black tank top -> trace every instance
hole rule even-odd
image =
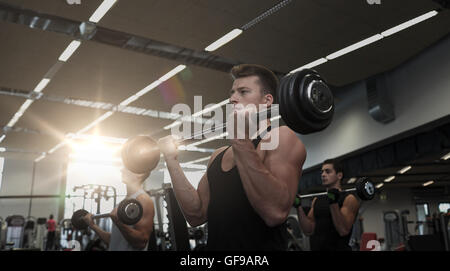
[[[327,197],[323,196],[324,197],[318,197],[314,204],[314,211],[315,225],[314,234],[310,238],[310,242],[311,250],[314,251],[326,250],[329,251],[351,251],[351,247],[348,245],[351,235],[352,229],[349,234],[345,236],[340,236],[335,227],[333,222]],[[341,192],[340,198],[338,202],[339,207],[342,207],[345,198],[350,194]]]
[[[287,250],[287,234],[285,224],[274,227],[267,226],[263,220],[256,212],[251,205],[248,199],[242,184],[237,167],[235,166],[230,170],[226,172],[222,170],[222,163],[223,155],[229,147],[226,150],[218,154],[207,170],[207,174],[210,192],[210,200],[207,213],[208,219],[208,235],[207,250]],[[252,142],[257,146],[260,140],[259,139]]]

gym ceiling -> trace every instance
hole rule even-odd
[[[0,0],[0,112],[0,125],[5,136],[0,145],[4,156],[35,159],[45,153],[45,160],[56,156],[65,148],[58,145],[72,133],[77,133],[109,111],[60,102],[64,98],[101,102],[117,105],[181,64],[187,65],[185,69],[127,106],[170,113],[173,104],[186,103],[193,109],[194,96],[202,96],[202,106],[227,100],[231,82],[226,70],[230,63],[255,63],[264,65],[281,75],[390,28],[434,10],[442,9],[441,5],[433,1],[393,1],[381,0],[381,4],[370,4],[365,0],[294,0],[290,1],[268,0],[232,0],[222,1],[200,0],[118,0],[97,24],[99,31],[90,38],[80,39],[81,45],[66,62],[59,63],[58,58],[68,45],[79,36],[69,34],[71,27],[87,21],[103,0],[79,0],[80,4],[70,4],[65,0]],[[336,89],[396,67],[448,35],[450,22],[450,12],[444,9],[432,18],[345,55],[314,67]],[[162,129],[175,120],[120,112],[115,113],[82,133],[124,139],[139,134],[151,134],[157,132],[156,137],[167,135],[171,131]],[[7,126],[26,99],[46,75],[51,75],[51,80],[42,91],[44,97],[35,100],[12,127]],[[241,35],[213,52],[205,52],[204,48],[235,28],[245,29]],[[157,45],[147,51],[120,43],[126,37],[138,37]],[[182,151],[180,157],[182,163],[210,155],[195,151]],[[222,139],[196,146],[200,148],[216,148],[225,144]],[[180,50],[201,56],[181,59],[178,53],[169,54],[170,50]],[[109,34],[101,37],[100,29]]]

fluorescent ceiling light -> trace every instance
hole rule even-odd
[[[193,146],[188,146],[182,145],[178,147],[178,150],[185,151],[189,151],[205,153],[212,153],[216,150],[215,149],[207,148],[200,148]]]
[[[360,48],[366,46],[383,38],[383,36],[379,34],[374,35],[366,39],[349,46],[342,49],[338,51],[327,56],[326,55],[326,59],[331,60],[351,52]]]
[[[385,37],[386,37],[403,30],[410,27],[414,25],[430,18],[438,14],[438,12],[434,10],[427,13],[396,26],[385,31],[380,34]]]
[[[0,138],[0,143],[5,139],[6,135],[4,133]]]
[[[6,150],[6,148],[2,147],[0,147],[0,152],[5,152]]]
[[[192,147],[200,145],[211,141],[223,138],[227,136],[228,134],[228,132],[225,132],[223,133],[213,137],[204,139],[194,143],[187,145],[186,144],[186,148],[188,147]]]
[[[289,72],[289,74],[291,74],[303,69],[309,69],[317,66],[327,62],[328,60],[325,58],[320,58],[310,63]]]
[[[15,125],[22,115],[22,113],[18,112],[16,112],[12,119],[11,119],[7,125],[7,127],[13,127]]]
[[[92,15],[88,20],[94,23],[98,23],[101,19],[108,11],[117,0],[104,0],[102,3]]]
[[[183,168],[194,169],[199,169],[206,170],[207,168],[207,166],[206,165],[190,164],[182,163],[179,165]]]
[[[40,82],[35,88],[33,91],[38,93],[42,91],[47,85],[50,81],[50,79],[48,78],[43,78]]]
[[[428,186],[434,183],[434,181],[430,180],[432,181],[430,181],[423,183],[423,186]]]
[[[190,169],[195,169],[206,170],[207,168],[207,166],[206,165],[190,164],[185,163],[181,163],[180,166],[180,167]],[[160,172],[166,172],[167,170],[167,165],[168,164],[164,163],[164,168],[159,169]]]
[[[232,40],[238,36],[243,32],[241,29],[235,29],[233,30],[216,41],[209,45],[205,48],[205,51],[213,51],[219,48]]]
[[[389,29],[385,31],[380,34],[375,35],[359,42],[349,46],[329,55],[325,58],[321,58],[303,66],[289,72],[290,74],[298,71],[302,69],[311,68],[322,64],[328,61],[353,51],[370,44],[379,40],[383,38],[398,32],[416,24],[426,20],[438,14],[439,13],[434,10],[427,13],[396,26]]]
[[[445,155],[440,158],[443,160],[448,160],[450,157],[450,152]],[[1,143],[1,139],[0,141]]]
[[[386,182],[390,182],[395,179],[395,176],[391,176],[387,178],[383,181]]]
[[[21,112],[23,114],[33,102],[33,100],[29,99],[27,99],[22,105],[19,110],[19,112]]]
[[[80,46],[81,42],[76,40],[73,40],[64,51],[60,56],[58,59],[59,60],[65,62],[69,59],[72,54],[76,51],[79,46]]]
[[[198,122],[196,119],[198,117],[204,114],[212,111],[229,103],[229,99],[225,99],[219,103],[212,106],[206,108],[193,114],[190,116],[184,118],[183,120]],[[180,125],[182,124],[182,121],[178,120],[174,122],[173,123],[166,126],[163,129],[167,130]],[[201,123],[203,123],[202,119],[201,121],[200,119]]]
[[[167,130],[179,125],[183,122],[180,121],[176,121],[171,124],[164,127],[163,129]]]
[[[45,154],[42,154],[42,155],[35,159],[35,161],[36,163],[40,161],[45,158]]]
[[[378,189],[384,186],[384,183],[380,183],[375,186],[377,189]]]
[[[408,171],[412,168],[411,166],[407,166],[403,168],[396,173],[403,174]]]
[[[187,151],[189,151],[205,153],[214,153],[212,152],[216,151],[216,149],[208,148],[204,148],[192,147],[188,147],[184,150]]]
[[[206,157],[194,160],[184,163],[185,165],[190,164],[191,164],[197,163],[209,160],[211,156],[208,156]]]
[[[118,105],[128,105],[133,102],[137,100],[138,98],[139,100],[139,96],[133,95],[129,97],[125,100],[123,101]]]
[[[64,141],[62,142],[61,142],[57,145],[52,148],[52,149],[47,152],[50,154],[51,154],[66,144],[66,142]]]
[[[141,97],[142,96],[147,93],[151,90],[155,88],[162,83],[164,82],[162,81],[160,81],[159,79],[153,82],[149,85],[135,94],[135,96]]]
[[[97,119],[95,120],[91,123],[77,132],[77,134],[81,134],[88,131],[89,130],[93,127],[98,124],[104,120],[108,118],[112,115],[113,115],[113,112],[109,111],[108,111]]]
[[[192,117],[197,117],[209,112],[210,112],[229,103],[229,98],[227,98],[219,103],[204,109],[193,114]]]
[[[12,118],[7,125],[7,127],[13,127],[28,108],[33,102],[33,100],[29,99],[27,99],[22,105]]]
[[[164,75],[160,78],[158,80],[162,82],[163,82],[169,79],[178,73],[186,68],[186,66],[184,65],[179,65]]]
[[[355,177],[353,177],[349,179],[347,183],[349,184],[356,183],[354,182],[358,179]]]
[[[108,112],[104,114],[95,121],[100,122],[106,119],[112,115],[113,115],[113,112],[109,111]]]

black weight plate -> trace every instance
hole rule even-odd
[[[373,184],[367,177],[363,177],[363,178],[358,179],[355,186],[356,186],[356,190],[357,194],[361,200],[365,200],[365,201],[373,199],[375,195],[375,189]]]
[[[88,226],[84,221],[82,218],[88,214],[89,212],[83,209],[81,209],[74,212],[71,219],[72,224],[76,230],[83,230],[89,227]]]
[[[121,222],[127,225],[133,225],[137,223],[142,218],[143,212],[143,208],[141,204],[135,199],[125,199],[119,204],[117,214],[118,217]]]

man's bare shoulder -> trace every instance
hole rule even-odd
[[[303,143],[296,133],[287,126],[281,126],[272,130],[271,133],[278,133],[279,139],[279,144],[280,148],[279,149],[291,148],[295,148],[298,150],[304,149],[304,147]]]
[[[351,205],[352,206],[359,206],[359,202],[355,195],[353,194],[348,194],[348,195],[345,199],[343,204],[347,206]]]
[[[274,129],[270,132],[278,133],[279,140],[278,141],[278,146],[272,150],[268,150],[266,159],[270,162],[274,160],[282,160],[301,167],[306,159],[306,148],[302,142],[297,136],[289,127],[285,126],[281,126]]]

